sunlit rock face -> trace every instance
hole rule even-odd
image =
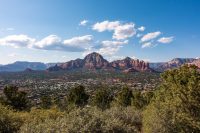
[[[111,66],[116,69],[123,70],[126,72],[133,71],[152,71],[149,67],[149,63],[141,60],[141,61],[137,59],[135,60],[136,59],[132,59],[128,57],[124,58],[126,59],[120,60],[119,60],[111,62]]]
[[[126,72],[135,72],[137,71],[142,72],[146,71],[150,72],[153,70],[149,68],[149,63],[144,61],[141,61],[137,59],[135,60],[128,57],[122,60],[112,61],[114,62],[108,62],[105,58],[104,60],[103,56],[95,52],[92,53],[88,54],[84,59],[80,59],[72,60],[68,62],[64,63],[61,63],[49,68],[48,70],[50,71],[67,70],[81,69],[88,70],[96,70],[100,69],[105,70],[116,70]]]
[[[99,54],[95,52],[94,52],[90,54],[89,54],[85,57],[83,61],[84,67],[84,68],[91,69],[97,69],[108,68],[109,66],[109,62],[103,58],[104,57]]]

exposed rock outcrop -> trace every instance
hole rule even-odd
[[[103,56],[95,52],[92,53],[87,55],[84,59],[80,59],[72,60],[68,62],[64,63],[61,63],[49,68],[48,70],[51,71],[68,70],[80,69],[95,70],[101,69],[104,70],[115,70],[127,72],[134,72],[138,71],[142,72],[146,71],[150,72],[153,70],[149,68],[149,63],[142,61],[132,59],[128,57],[122,60],[120,60],[114,61],[109,63],[106,59],[103,58]]]

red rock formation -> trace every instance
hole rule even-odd
[[[111,66],[116,69],[128,71],[134,71],[132,70],[139,71],[152,71],[149,67],[149,63],[147,62],[137,60],[139,59],[135,60],[128,57],[124,58],[126,59],[120,60],[119,60],[111,62]]]
[[[148,71],[150,72],[153,70],[149,68],[149,63],[142,61],[132,59],[128,57],[122,60],[120,60],[114,61],[110,63],[101,56],[100,54],[94,52],[90,54],[89,54],[83,59],[78,59],[74,60],[64,63],[59,64],[53,67],[51,67],[47,70],[51,71],[66,70],[78,69],[77,68],[83,69],[94,70],[98,69],[109,70],[118,70],[126,72],[144,71]]]
[[[99,54],[95,52],[94,52],[90,54],[89,54],[84,58],[83,63],[83,67],[87,69],[100,69],[104,68],[105,69],[109,67],[109,62],[106,60]]]
[[[69,70],[73,69],[82,68],[83,66],[83,60],[81,59],[75,59],[77,60],[72,60],[68,62],[58,65],[61,69],[65,70]]]

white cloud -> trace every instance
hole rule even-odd
[[[146,29],[144,28],[146,27],[142,26],[137,29],[140,31],[144,31]]]
[[[142,48],[154,47],[158,45],[157,43],[156,45],[154,40],[149,41],[151,42],[145,42],[142,44]],[[173,37],[163,37],[159,39],[158,38],[157,42],[164,43],[169,43],[173,41]]]
[[[137,59],[137,57],[135,56],[130,57],[133,59]]]
[[[107,59],[110,61],[119,60],[121,60],[125,58],[125,56],[119,56],[115,55],[117,56],[111,56]]]
[[[11,57],[15,57],[19,55],[16,53],[12,53],[7,56]]]
[[[150,62],[152,60],[148,59],[141,59],[146,62]]]
[[[109,56],[113,55],[117,52],[119,51],[121,46],[118,46],[114,47],[104,47],[100,48],[97,52],[103,55]]]
[[[135,35],[136,33],[135,24],[131,23],[128,23],[124,24],[119,21],[104,21],[102,22],[97,22],[97,23],[93,25],[92,29],[97,31],[100,32],[107,31],[111,31],[115,32],[113,34],[113,39],[121,40],[126,39]]]
[[[24,47],[28,47],[28,46],[33,44],[35,41],[35,39],[31,38],[26,35],[20,34],[22,35],[11,35],[4,38],[1,38],[0,41],[0,45],[5,46],[11,46],[15,48]]]
[[[123,45],[128,44],[128,40],[120,41],[112,41],[106,40],[98,43],[101,43],[96,47],[91,47],[84,52],[83,55],[84,56],[92,52],[97,52],[105,56],[112,56],[117,53],[120,49],[121,47],[122,49]]]
[[[38,41],[36,39],[28,37],[27,35],[11,35],[0,39],[0,46],[10,46],[16,48],[22,47],[38,49],[44,50],[48,50],[65,51],[76,52],[80,52],[84,51],[90,47],[93,41],[93,37],[92,35],[88,35],[76,37],[62,41],[62,39],[56,35],[50,35]]]
[[[98,32],[102,32],[107,30],[109,31],[116,30],[114,29],[120,25],[120,22],[118,21],[110,21],[112,22],[108,21],[104,21],[102,22],[97,22],[97,23],[93,25],[92,29],[98,31]]]
[[[172,42],[174,37],[163,37],[157,40],[157,41],[161,43],[168,43]]]
[[[61,45],[61,38],[55,35],[50,35],[41,40],[37,42],[33,45],[33,47],[41,49],[47,49],[45,48],[53,46],[57,45],[57,46]]]
[[[91,35],[84,35],[86,36],[81,36],[72,38],[67,40],[63,40],[65,41],[63,43],[68,46],[83,46],[84,48],[84,45],[87,45],[92,43],[93,41],[93,36]]]
[[[145,42],[156,38],[162,33],[159,31],[155,32],[149,33],[145,35],[141,38],[141,42]]]
[[[70,60],[70,57],[65,55],[61,56],[63,58],[66,60]]]
[[[86,26],[88,22],[88,20],[82,20],[79,25],[82,26]]]
[[[131,23],[132,24],[127,24],[121,25],[115,28],[113,36],[113,39],[121,40],[124,39],[134,36],[136,33],[136,31],[134,27],[135,25]]]
[[[121,45],[128,44],[128,40],[122,41],[111,41],[105,40],[107,41],[102,41],[102,45],[105,47],[117,46]]]
[[[154,46],[153,45],[153,43],[151,42],[147,42],[143,44],[142,43],[142,48],[146,48]]]
[[[96,51],[98,52],[103,55],[109,56],[108,55],[110,56],[113,55],[120,50],[121,47],[122,49],[123,45],[128,44],[128,40],[120,41],[111,41],[105,40],[107,41],[103,41],[101,42],[102,46]]]
[[[42,40],[35,43],[34,48],[36,48],[46,50],[52,50],[63,51],[78,52],[85,51],[89,46],[93,40],[93,36],[92,35],[88,35],[76,37],[70,38],[72,39],[67,39],[63,41],[62,42],[61,38],[55,35],[51,35],[43,39]]]

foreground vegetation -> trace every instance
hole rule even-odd
[[[116,93],[106,87],[102,87],[96,90],[95,94],[89,94],[85,92],[84,86],[78,86],[70,89],[65,98],[61,100],[46,96],[41,98],[41,103],[37,106],[33,106],[26,96],[26,93],[13,86],[7,86],[4,90],[4,95],[1,99],[0,110],[0,132],[5,133],[19,132],[22,133],[36,133],[73,132],[101,132],[150,133],[196,133],[200,132],[200,74],[194,66],[184,66],[179,69],[170,70],[162,74],[162,81],[155,92],[148,91],[144,92],[131,90],[125,86],[121,88],[121,90]]]

